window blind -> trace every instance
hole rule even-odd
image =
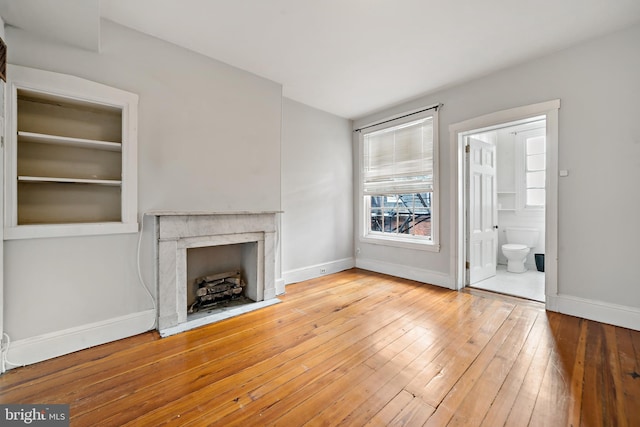
[[[433,116],[429,116],[414,121],[376,131],[363,135],[363,189],[365,195],[380,194],[380,195],[417,193],[433,191]]]

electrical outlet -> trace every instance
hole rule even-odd
[[[320,268],[320,273],[324,274],[325,272],[326,274],[326,268]]]

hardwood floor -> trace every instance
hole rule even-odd
[[[225,321],[163,339],[152,332],[11,371],[0,377],[0,403],[70,403],[72,426],[245,425],[317,426],[403,425],[550,426],[640,426],[640,332],[544,311],[542,304],[479,292],[457,292],[360,270],[352,270],[288,286],[281,303]]]

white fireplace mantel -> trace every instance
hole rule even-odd
[[[275,268],[277,237],[277,215],[281,212],[196,212],[174,211],[154,211],[147,214],[157,217],[158,291],[158,328],[160,332],[174,330],[187,322],[187,249],[243,243],[257,243],[257,263],[256,267],[257,285],[247,296],[256,301],[276,300],[275,279]]]

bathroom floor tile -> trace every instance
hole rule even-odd
[[[511,273],[506,271],[506,266],[502,265],[497,266],[496,276],[484,280],[471,285],[471,287],[490,291],[528,299],[541,302],[545,302],[545,277],[544,273],[533,270],[529,270],[524,273]]]

